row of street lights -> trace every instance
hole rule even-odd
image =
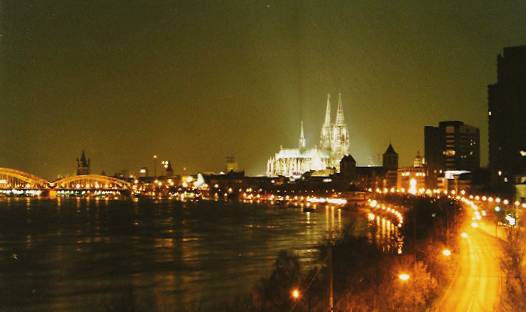
[[[502,200],[498,197],[494,198],[487,196],[481,196],[467,195],[465,191],[456,192],[454,191],[422,190],[414,195],[422,195],[427,196],[432,195],[436,196],[445,195],[450,198],[463,201],[465,203],[473,205],[473,200],[485,202],[486,201],[490,203],[494,202],[497,204],[501,203],[505,205],[511,204],[507,199]],[[297,302],[302,299],[302,294],[299,288],[293,288],[290,292],[290,296],[292,300]],[[400,272],[397,277],[402,283],[406,283],[410,281],[412,277],[408,272]],[[399,193],[406,194],[407,190],[383,190],[377,189],[376,193]],[[447,258],[452,256],[452,250],[447,247],[441,250],[441,255]],[[373,209],[379,206],[381,207],[376,200],[369,200],[369,204]],[[388,212],[395,213],[402,223],[403,218],[399,212],[393,209],[389,209]],[[526,208],[526,203],[522,203],[517,201],[512,204],[516,207],[521,207]],[[463,231],[460,235],[463,239],[468,239],[468,234]],[[479,225],[474,221],[471,227],[476,227]],[[496,206],[495,210],[497,211],[501,208]],[[415,263],[415,270],[416,268],[416,261]],[[414,273],[416,274],[416,269]],[[332,303],[331,308],[332,310]]]

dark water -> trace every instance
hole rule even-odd
[[[155,201],[49,200],[0,199],[0,310],[66,311],[143,310],[180,311],[203,304],[205,310],[234,296],[247,292],[259,278],[267,274],[279,250],[286,249],[294,250],[300,257],[305,268],[318,263],[317,246],[330,230],[340,231],[357,213],[322,207],[317,212],[308,214],[302,212],[302,208],[213,202],[185,203],[170,201]]]

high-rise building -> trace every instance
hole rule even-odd
[[[497,58],[497,82],[488,86],[488,108],[489,130],[489,161],[492,180],[495,184],[506,183],[521,183],[520,177],[526,175],[526,46],[506,47]]]
[[[76,172],[77,175],[86,175],[90,174],[90,159],[86,158],[86,156],[84,150],[83,150],[81,154],[81,157],[76,159],[77,163],[77,167]]]
[[[428,187],[436,187],[436,178],[445,171],[474,171],[480,167],[480,132],[478,128],[465,124],[460,121],[441,121],[437,127],[431,126],[424,127],[425,145],[425,161],[427,168],[427,181]]]
[[[440,128],[433,126],[424,126],[424,136],[425,140],[424,147],[424,156],[426,163],[426,183],[427,187],[435,189],[437,185],[437,178],[440,173],[443,169],[442,153],[443,147],[441,143],[440,134]]]

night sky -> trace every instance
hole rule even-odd
[[[94,172],[112,174],[117,170],[151,166],[153,153],[176,162],[176,173],[184,166],[189,170],[222,171],[226,155],[235,155],[240,166],[252,174],[264,173],[267,159],[281,146],[297,146],[300,119],[304,121],[308,146],[317,145],[324,112],[326,94],[341,92],[350,133],[351,152],[361,166],[376,163],[390,141],[401,156],[401,165],[409,165],[418,150],[423,150],[423,126],[443,120],[461,120],[481,128],[483,164],[487,163],[487,85],[496,80],[496,56],[504,46],[526,44],[526,1],[402,1],[182,1],[122,0],[52,1],[0,0],[0,167],[18,168],[49,178],[73,173],[76,159],[83,148],[92,159]]]

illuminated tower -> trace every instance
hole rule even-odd
[[[344,118],[343,103],[342,105],[341,93],[339,93],[337,112],[336,116],[336,120],[332,128],[331,151],[331,156],[334,167],[338,167],[340,161],[343,157],[349,153],[349,134]]]
[[[331,134],[332,130],[331,117],[331,113],[330,94],[328,94],[327,97],[327,102],[326,109],[325,120],[322,126],[321,132],[320,145],[321,149],[329,151],[331,148]]]
[[[298,146],[300,150],[304,150],[307,146],[307,141],[305,139],[305,133],[303,131],[303,119],[301,122],[300,131],[300,135],[299,144]]]

